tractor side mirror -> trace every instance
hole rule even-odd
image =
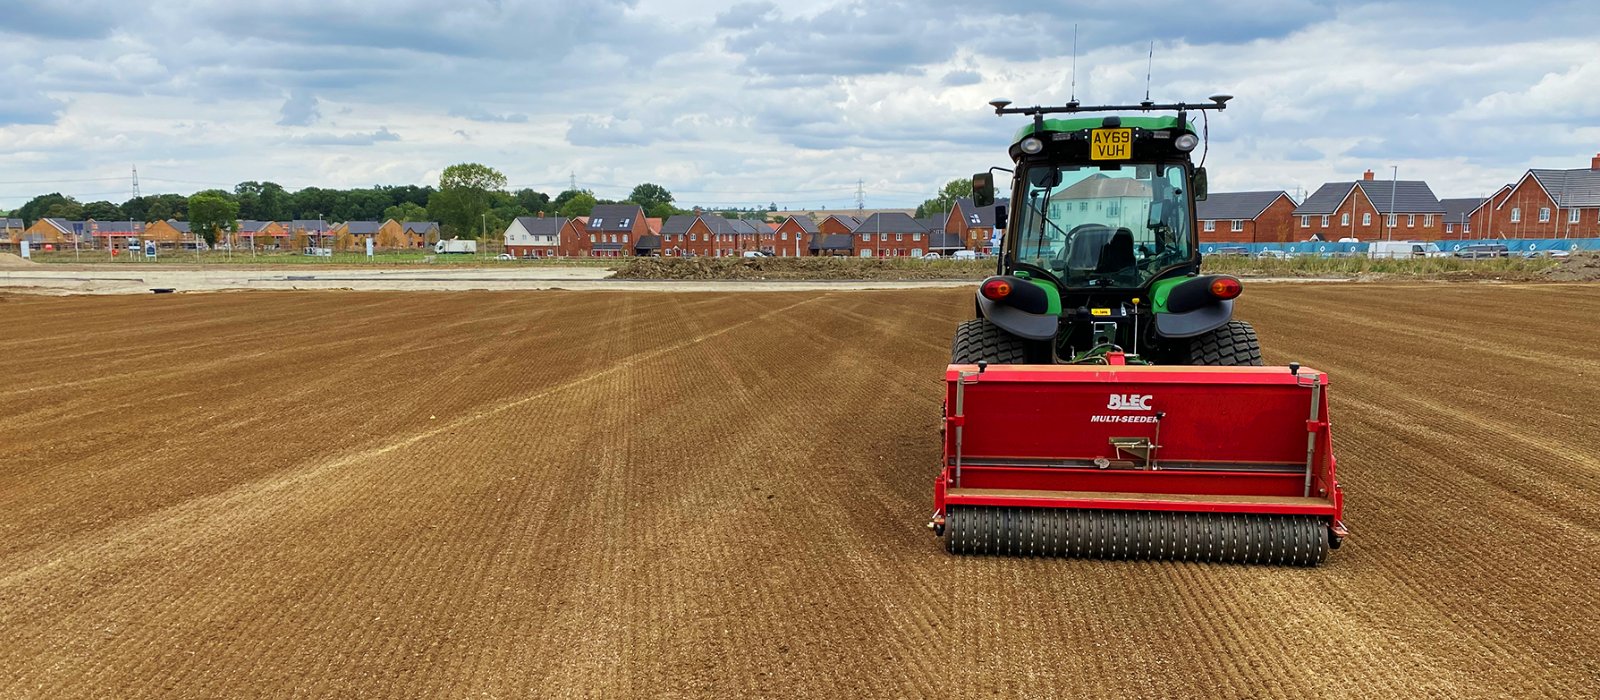
[[[1154,228],[1165,223],[1165,212],[1167,205],[1167,201],[1151,201],[1147,224],[1148,227]]]
[[[1005,230],[1007,227],[1007,208],[1005,204],[995,205],[994,217],[996,230]]]
[[[1195,170],[1193,178],[1193,183],[1192,188],[1194,201],[1206,201],[1208,194],[1208,183],[1206,170],[1203,166]]]
[[[978,207],[985,207],[993,205],[995,200],[995,189],[992,171],[974,174],[972,178],[973,196],[974,205]]]

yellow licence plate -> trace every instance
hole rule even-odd
[[[1131,128],[1111,128],[1109,129],[1096,129],[1091,131],[1091,160],[1121,160],[1131,158]]]

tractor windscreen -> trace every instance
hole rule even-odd
[[[1189,197],[1185,167],[1175,164],[1124,164],[1120,166],[1043,165],[1030,167],[1021,175],[1025,178],[1024,201],[1014,204],[1017,220],[1011,231],[1016,259],[1053,271],[1066,287],[1142,287],[1161,271],[1192,258]]]

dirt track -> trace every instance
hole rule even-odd
[[[755,294],[507,293],[260,293],[102,298],[0,297],[0,416],[0,697],[450,696],[1095,697],[1593,697],[1600,686],[1600,418],[1600,362],[1594,353],[1600,286],[1314,286],[1255,287],[1239,308],[1259,328],[1271,362],[1301,361],[1332,373],[1336,439],[1354,538],[1321,569],[948,557],[924,528],[937,459],[935,424],[950,327],[972,308],[966,290]]]

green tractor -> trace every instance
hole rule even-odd
[[[1103,364],[1113,352],[1127,364],[1214,365],[1262,365],[1258,339],[1249,323],[1232,319],[1233,301],[1243,289],[1238,279],[1227,275],[1202,275],[1194,202],[1206,199],[1207,175],[1190,157],[1201,141],[1188,117],[1191,111],[1224,109],[1231,96],[1217,95],[1208,103],[1159,105],[1148,101],[1126,106],[1009,107],[1009,100],[992,101],[996,114],[1027,114],[1034,119],[1017,133],[1008,152],[1015,164],[1010,204],[996,207],[996,228],[1003,232],[996,272],[979,286],[975,319],[960,324],[951,347],[953,364]],[[994,169],[974,176],[974,202],[981,207],[995,204]],[[1176,112],[1175,116],[1103,116],[1047,119],[1045,115],[1118,112]]]

